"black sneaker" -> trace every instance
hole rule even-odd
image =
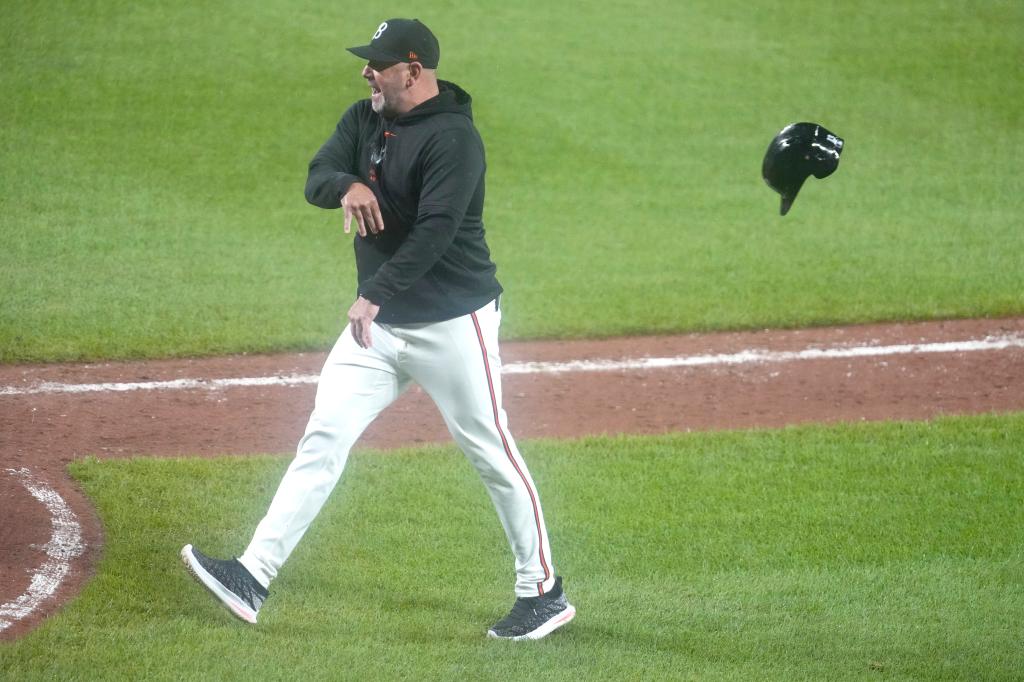
[[[237,617],[247,622],[256,624],[259,609],[270,593],[236,559],[221,560],[208,557],[190,545],[186,545],[181,552],[181,556],[186,566],[195,578],[207,588]]]
[[[562,578],[558,576],[550,592],[542,596],[526,598],[517,598],[509,615],[494,625],[488,632],[488,637],[515,641],[540,639],[572,620],[577,611],[567,600],[562,589]]]

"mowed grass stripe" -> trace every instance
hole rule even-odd
[[[477,123],[488,145],[487,234],[508,293],[503,300],[506,338],[603,336],[655,332],[800,326],[863,321],[1012,315],[1024,312],[1024,202],[1021,54],[1024,3],[997,1],[971,6],[923,0],[845,4],[799,0],[780,6],[721,1],[557,4],[528,0],[519,3],[431,4],[418,11],[444,44],[440,75],[463,84],[475,97]],[[367,94],[358,62],[343,46],[365,42],[382,18],[377,7],[276,0],[261,3],[4,3],[1,7],[0,142],[5,150],[0,179],[0,362],[180,356],[327,348],[340,331],[355,289],[351,247],[336,213],[311,208],[301,196],[307,163],[350,102]],[[847,140],[840,169],[826,181],[809,180],[790,215],[778,217],[778,197],[760,181],[761,158],[773,133],[796,119],[820,121]]]
[[[487,496],[469,464],[452,448],[355,453],[336,492],[276,582],[257,628],[245,627],[216,605],[178,564],[177,552],[186,541],[219,554],[239,553],[264,510],[289,459],[282,457],[77,462],[72,471],[99,508],[107,543],[97,575],[75,602],[22,641],[0,648],[0,665],[14,679],[88,678],[217,679],[452,679],[864,679],[879,675],[907,679],[1012,679],[1024,666],[1018,643],[1024,604],[1024,457],[1024,414],[882,424],[522,444],[546,507],[555,562],[580,615],[565,631],[528,647],[486,641],[485,628],[511,605],[511,556]]]

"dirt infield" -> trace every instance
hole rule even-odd
[[[531,438],[782,426],[796,423],[929,418],[939,415],[1024,410],[1024,318],[616,339],[603,341],[511,343],[503,345],[505,405],[513,432],[520,441]],[[291,452],[303,429],[315,394],[314,381],[325,353],[147,362],[0,367],[0,639],[12,639],[28,631],[78,592],[94,568],[102,547],[102,529],[90,505],[66,474],[66,463],[83,456],[118,457]],[[369,428],[359,445],[382,448],[449,440],[436,408],[414,387]]]

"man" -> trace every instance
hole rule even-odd
[[[354,218],[358,233],[355,243],[359,295],[348,311],[349,323],[326,360],[307,430],[269,508],[239,560],[214,560],[187,544],[181,555],[191,572],[237,616],[254,624],[271,582],[339,480],[350,449],[367,425],[414,380],[433,398],[456,442],[476,467],[492,499],[515,556],[515,603],[509,615],[488,630],[490,638],[540,639],[576,615],[555,573],[537,489],[508,429],[502,405],[498,345],[500,287],[483,233],[485,150],[472,120],[470,96],[456,85],[436,78],[440,47],[434,35],[418,20],[392,19],[381,24],[368,45],[348,49],[368,62],[361,72],[372,94],[348,109],[329,138],[311,161],[305,193],[308,201],[322,208],[344,208],[344,232],[349,233]]]

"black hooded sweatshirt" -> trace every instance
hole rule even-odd
[[[385,230],[354,239],[359,295],[380,306],[376,322],[395,325],[443,321],[469,313],[494,300],[502,291],[485,239],[483,220],[485,155],[482,141],[473,123],[470,95],[453,83],[439,81],[439,94],[391,120],[374,113],[369,99],[358,101],[345,112],[335,130],[311,161],[304,194],[309,202],[324,209],[340,208],[340,199],[354,182],[363,182],[376,194]]]

